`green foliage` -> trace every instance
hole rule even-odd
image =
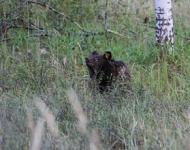
[[[104,148],[109,150],[111,144],[120,142],[125,145],[126,149],[185,149],[189,135],[190,77],[190,53],[189,38],[190,30],[186,23],[181,22],[186,14],[176,14],[175,21],[175,30],[176,34],[175,41],[174,50],[169,52],[167,48],[159,47],[155,44],[154,29],[151,28],[154,16],[150,10],[152,6],[148,0],[146,5],[141,1],[136,1],[125,2],[128,6],[119,4],[115,1],[110,1],[106,7],[104,1],[90,0],[45,0],[48,5],[65,14],[68,18],[55,13],[43,7],[34,4],[23,7],[21,15],[27,23],[31,22],[37,26],[43,27],[44,31],[38,30],[30,30],[23,27],[17,28],[10,28],[7,33],[7,40],[2,38],[0,45],[0,150],[2,144],[2,149],[28,149],[31,143],[31,132],[28,127],[27,112],[31,110],[35,123],[38,119],[40,114],[34,105],[35,97],[40,97],[47,105],[55,117],[63,143],[64,149],[88,149],[88,140],[84,138],[78,130],[77,123],[77,119],[66,95],[66,91],[72,87],[76,90],[81,104],[88,118],[88,128],[98,130]],[[102,52],[108,50],[112,52],[114,59],[125,61],[128,65],[132,78],[130,90],[121,83],[115,83],[115,87],[111,93],[101,94],[92,92],[88,85],[89,76],[85,64],[85,58],[94,50]],[[51,135],[49,130],[46,131],[43,137],[42,149],[56,149],[57,143],[56,138]],[[20,2],[14,1],[4,1],[0,7],[1,21],[4,17],[3,14],[8,13],[20,6]],[[112,32],[108,32],[102,33],[105,29],[104,19],[106,10],[108,14],[108,27]],[[151,21],[147,24],[143,24],[143,20],[147,14]],[[182,2],[174,3],[175,9],[179,10],[183,9],[177,4]],[[83,32],[76,24],[77,23],[90,33]],[[93,34],[90,32],[98,32],[98,34]],[[8,19],[16,18],[8,16]],[[44,32],[48,35],[43,36]],[[146,10],[145,7],[149,6]]]

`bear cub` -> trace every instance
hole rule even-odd
[[[121,61],[117,61],[112,58],[112,54],[110,51],[106,51],[103,55],[97,52],[98,51],[93,51],[87,58],[85,58],[86,65],[88,69],[90,77],[92,81],[95,81],[98,86],[98,88],[100,91],[101,92],[108,90],[108,89],[112,84],[113,80],[120,80],[125,81],[127,82],[131,80],[131,77],[128,69],[127,64]]]

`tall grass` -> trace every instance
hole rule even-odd
[[[172,53],[168,53],[166,48],[160,48],[155,45],[154,30],[150,26],[154,26],[154,18],[152,1],[147,1],[147,3],[140,1],[124,1],[110,1],[107,7],[109,28],[125,36],[120,36],[113,34],[91,36],[84,36],[78,28],[71,22],[63,20],[56,16],[58,20],[54,22],[52,14],[47,16],[47,12],[36,6],[34,15],[30,18],[37,22],[41,21],[51,34],[47,37],[36,37],[23,29],[9,30],[8,35],[11,40],[0,43],[0,149],[97,149],[170,149],[174,150],[185,149],[189,149],[190,125],[190,120],[189,116],[190,110],[190,72],[189,27],[188,2],[184,0],[174,2],[175,34],[176,32],[174,50]],[[114,58],[122,60],[128,63],[132,78],[130,90],[122,85],[122,83],[115,83],[115,88],[109,93],[102,94],[93,92],[88,85],[89,76],[84,62],[84,58],[95,49],[102,52],[106,50],[112,51]],[[85,9],[89,14],[73,16],[84,27],[90,30],[103,31],[104,27],[103,23],[97,19],[97,15],[103,15],[105,11],[105,5],[104,1],[98,1],[97,5],[93,4],[84,5]],[[151,19],[147,26],[143,24],[143,20],[147,16]],[[55,8],[61,9],[66,7],[64,2]],[[70,15],[73,13],[69,8],[66,12]],[[97,14],[93,12],[88,8],[94,8]],[[72,8],[76,5],[75,3],[67,7]],[[67,91],[71,88],[75,90]],[[84,20],[78,20],[82,17]],[[57,4],[53,2],[49,4]]]

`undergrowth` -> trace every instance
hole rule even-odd
[[[114,4],[110,3],[107,9],[109,16],[109,25],[112,30],[122,34],[123,36],[117,34],[109,33],[93,35],[85,35],[72,21],[61,19],[57,16],[57,21],[53,20],[54,16],[49,14],[40,8],[36,8],[37,17],[34,13],[30,19],[40,22],[50,30],[48,36],[37,36],[24,29],[10,29],[8,33],[9,40],[0,42],[0,149],[32,149],[33,139],[39,118],[44,118],[35,102],[39,100],[43,102],[49,110],[48,116],[53,115],[55,124],[58,126],[58,135],[48,129],[49,122],[46,120],[47,128],[41,129],[42,135],[41,149],[87,149],[92,148],[89,143],[93,143],[93,137],[98,138],[101,149],[177,149],[189,149],[190,119],[190,50],[188,37],[190,32],[187,20],[183,19],[188,15],[188,10],[184,11],[182,2],[174,2],[175,34],[176,32],[174,50],[169,52],[167,47],[159,47],[155,44],[154,29],[148,26],[154,25],[154,16],[151,12],[151,6],[147,14],[145,7],[137,7],[138,11],[133,9],[133,1],[123,12],[115,11]],[[115,83],[115,88],[109,93],[100,94],[91,90],[88,85],[89,77],[85,63],[85,58],[94,50],[102,52],[108,50],[112,52],[114,59],[125,61],[128,65],[132,78],[130,90],[124,87],[120,88],[122,83]],[[100,8],[102,0],[97,5],[93,4],[85,5],[85,10],[76,16],[72,13],[80,13],[80,7],[73,0],[65,12],[79,22],[86,29],[96,31],[104,31],[104,24],[100,21],[98,22],[95,14],[104,10]],[[79,128],[80,120],[70,101],[67,91],[72,88],[77,94],[77,98],[82,108],[81,113],[87,117],[87,133]],[[143,25],[143,19],[147,15],[151,18],[149,25]],[[56,8],[60,10],[66,7],[66,3],[62,2]],[[54,2],[54,7],[59,2]],[[92,12],[92,7],[97,12]],[[25,14],[27,16],[29,12],[27,10]],[[31,127],[31,119],[33,123],[33,127]],[[92,132],[95,130],[98,136]],[[184,0],[183,5],[187,4]]]

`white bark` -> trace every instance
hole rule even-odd
[[[173,25],[172,8],[171,0],[155,0],[155,4],[156,22],[156,39],[158,43],[162,45],[166,43],[166,44],[170,43],[173,44],[174,42],[174,36]]]

